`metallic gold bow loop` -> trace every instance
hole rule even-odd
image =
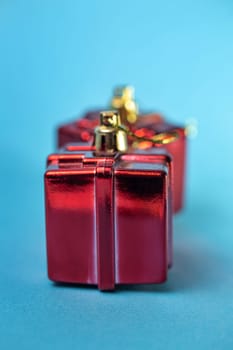
[[[166,132],[158,133],[152,137],[139,136],[137,135],[124,125],[118,125],[117,127],[119,131],[120,130],[124,131],[127,135],[131,137],[137,141],[142,142],[150,142],[156,144],[167,144],[171,143],[175,141],[179,138],[179,134],[175,131],[170,132]]]

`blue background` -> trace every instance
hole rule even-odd
[[[233,190],[232,186],[233,70],[233,4],[231,0],[161,1],[104,1],[2,0],[0,4],[0,145],[1,159],[0,182],[0,225],[0,349],[67,349],[71,348],[90,349],[233,349],[233,249],[232,208]],[[101,293],[92,288],[55,287],[46,277],[45,239],[42,177],[46,155],[54,149],[54,127],[90,107],[105,105],[110,98],[112,87],[120,83],[130,83],[135,85],[138,99],[142,106],[162,111],[173,121],[183,122],[188,118],[197,118],[199,122],[199,136],[189,143],[187,198],[185,211],[175,218],[175,264],[165,285],[157,286],[121,287],[114,293]]]

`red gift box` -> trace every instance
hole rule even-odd
[[[138,149],[131,150],[124,152],[114,151],[111,155],[95,151],[97,146],[88,146],[84,144],[69,144],[63,149],[56,153],[49,156],[45,176],[46,231],[47,241],[48,273],[50,279],[57,282],[83,283],[97,285],[100,290],[111,290],[118,284],[160,283],[166,281],[168,268],[172,262],[172,195],[171,184],[172,164],[170,156],[165,149],[158,149],[153,147],[146,151]],[[104,146],[109,146],[109,140],[99,138]]]
[[[146,142],[136,146],[142,148],[146,151],[153,147],[165,148],[173,158],[173,197],[174,198],[173,207],[174,212],[179,212],[182,208],[184,203],[185,183],[186,146],[186,136],[184,127],[169,123],[164,118],[157,114],[147,114],[143,115],[139,115],[137,121],[128,127],[137,135],[151,137],[156,134],[162,132],[176,132],[178,136],[177,140],[171,143],[164,145],[158,145]],[[100,111],[95,111],[91,112],[88,112],[83,118],[61,126],[58,129],[58,146],[61,147],[70,142],[86,142],[91,145],[93,142],[95,128],[98,124]],[[129,143],[133,145],[133,140],[129,139]]]

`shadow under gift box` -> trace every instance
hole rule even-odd
[[[178,212],[182,209],[184,202],[185,180],[186,149],[186,139],[185,128],[168,122],[159,114],[147,114],[143,115],[139,115],[136,122],[129,127],[137,135],[148,137],[153,137],[155,134],[163,132],[176,132],[178,136],[177,140],[171,143],[164,145],[145,143],[139,143],[138,147],[144,147],[145,152],[152,147],[159,148],[165,148],[173,158],[173,180],[172,178],[173,186],[173,211]],[[58,147],[62,147],[71,142],[86,142],[91,145],[93,141],[95,127],[98,126],[100,110],[89,112],[82,118],[59,127],[58,132],[57,139]],[[135,144],[133,139],[129,139],[129,143],[131,146]]]
[[[45,182],[46,225],[47,247],[48,275],[52,281],[97,285],[100,290],[113,290],[117,284],[131,284],[160,283],[166,281],[168,268],[172,262],[172,243],[171,160],[166,150],[153,148],[146,152],[138,150],[124,154],[118,153],[113,157],[98,157],[93,154],[94,148],[90,146],[73,144],[48,157]]]

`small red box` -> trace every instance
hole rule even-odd
[[[48,271],[49,278],[53,281],[97,285],[100,290],[113,290],[115,285],[122,284],[160,283],[166,281],[168,268],[172,261],[172,221],[171,160],[166,150],[153,148],[146,152],[138,150],[130,151],[124,154],[118,153],[112,157],[96,156],[94,152],[95,148],[84,144],[70,144],[55,154],[49,156],[45,176],[46,229],[47,243]]]
[[[157,133],[164,132],[176,132],[178,136],[177,140],[166,145],[157,145],[150,143],[142,143],[136,147],[144,148],[145,152],[152,147],[165,148],[172,157],[173,161],[173,200],[173,211],[177,212],[181,210],[184,204],[185,182],[186,147],[186,141],[185,128],[168,122],[159,114],[146,114],[142,115],[139,115],[136,122],[129,127],[136,135],[152,137]],[[82,118],[61,126],[58,129],[58,146],[61,147],[70,142],[87,142],[87,144],[93,144],[94,129],[98,124],[100,111],[90,111]],[[133,140],[128,140],[133,146]]]

